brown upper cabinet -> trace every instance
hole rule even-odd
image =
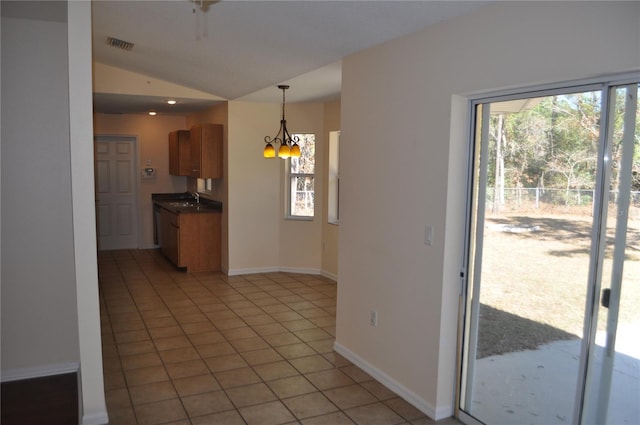
[[[192,127],[191,130],[178,130],[169,133],[169,171],[172,175],[219,179],[223,177],[223,162],[222,158],[223,152],[223,126],[219,124],[201,124]]]
[[[191,127],[190,134],[190,148],[191,176],[199,178],[209,178],[218,179],[223,177],[223,126],[219,124],[202,124]]]
[[[190,130],[178,130],[169,133],[169,171],[171,175],[186,176],[192,176],[192,169],[190,157]]]

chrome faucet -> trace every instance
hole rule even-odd
[[[200,196],[198,192],[196,191],[191,194],[194,196],[196,203],[200,203]]]

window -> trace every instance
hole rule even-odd
[[[289,163],[289,176],[288,217],[314,217],[314,189],[315,167],[315,134],[294,134],[293,137],[299,138],[299,144],[302,155],[298,158],[290,158]]]
[[[339,224],[339,187],[340,183],[339,170],[339,151],[340,131],[333,131],[329,133],[329,167],[328,196],[328,222],[331,224]]]

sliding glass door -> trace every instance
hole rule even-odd
[[[475,103],[473,167],[470,198],[462,366],[459,409],[462,420],[492,424],[640,423],[640,349],[640,198],[640,156],[636,83],[618,86],[596,85],[517,96],[488,99]]]
[[[611,188],[603,203],[600,237],[602,247],[598,261],[602,275],[598,277],[600,302],[594,306],[592,344],[587,354],[587,373],[582,424],[640,424],[640,131],[637,95],[638,85],[611,88],[609,101],[612,118],[608,130],[609,149],[604,153],[609,165],[603,174],[604,186]]]

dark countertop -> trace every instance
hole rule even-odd
[[[196,203],[195,199],[191,193],[187,192],[180,193],[162,193],[152,194],[152,201],[154,205],[165,209],[175,214],[190,213],[222,213],[222,203],[218,201],[212,200],[206,198],[200,197],[200,202]]]

